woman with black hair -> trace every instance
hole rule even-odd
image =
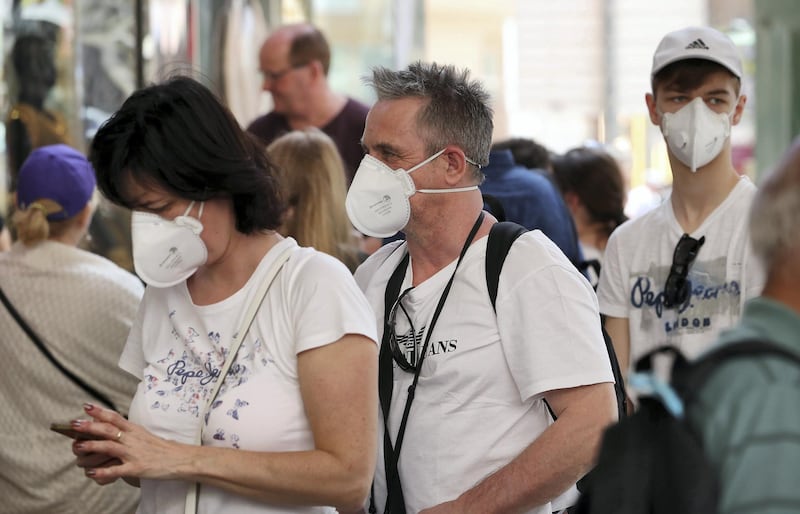
[[[284,210],[272,165],[262,145],[243,131],[229,110],[205,87],[191,78],[179,77],[136,91],[96,133],[89,156],[97,171],[98,187],[112,202],[132,209],[133,266],[148,286],[137,318],[119,364],[141,380],[127,420],[114,412],[89,404],[85,410],[92,420],[75,420],[75,429],[102,439],[74,442],[73,450],[86,474],[102,485],[123,478],[142,487],[139,513],[230,512],[245,514],[288,512],[321,513],[360,509],[368,493],[375,464],[377,415],[377,357],[375,317],[344,263],[277,233]]]

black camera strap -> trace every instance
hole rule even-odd
[[[3,303],[11,315],[45,357],[60,371],[76,385],[92,397],[117,412],[118,410],[111,400],[105,395],[99,392],[61,364],[47,348],[39,337],[25,321],[16,309],[11,303],[0,287],[0,299]]]
[[[388,428],[388,420],[393,388],[393,358],[389,343],[389,331],[394,329],[389,325],[389,311],[399,296],[401,286],[410,260],[407,252],[390,277],[385,291],[384,318],[384,328],[379,357],[379,397],[384,426],[384,465],[387,497],[384,514],[405,514],[405,502],[398,470],[398,464],[406,427],[420,374],[434,326],[441,312],[454,280],[456,272],[484,219],[484,212],[481,211],[463,246],[454,270],[443,291],[426,331],[426,335],[414,373],[412,383],[408,389],[408,394],[395,443],[392,443]],[[371,498],[371,510],[374,510],[374,498]],[[416,345],[416,334],[413,339]]]

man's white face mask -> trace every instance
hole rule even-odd
[[[351,222],[357,230],[366,235],[378,238],[390,237],[405,227],[409,220],[411,208],[409,198],[416,193],[448,193],[470,191],[478,189],[477,185],[457,188],[439,189],[417,189],[409,174],[442,155],[445,150],[443,149],[408,170],[400,168],[394,170],[371,155],[365,155],[356,172],[346,198],[346,211]]]
[[[730,134],[732,114],[715,112],[709,108],[701,97],[697,97],[679,110],[674,113],[662,113],[661,118],[661,129],[669,148],[675,157],[693,172],[709,163],[719,155]]]

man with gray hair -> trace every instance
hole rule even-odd
[[[706,381],[689,413],[693,425],[699,428],[706,453],[717,469],[720,486],[719,513],[799,512],[800,508],[800,491],[797,487],[796,473],[800,466],[800,366],[772,353],[729,360]],[[800,206],[800,138],[797,138],[776,169],[761,183],[752,205],[750,217],[750,237],[755,255],[766,268],[767,278],[761,296],[747,301],[739,325],[720,334],[719,345],[754,339],[771,342],[800,356]]]
[[[538,230],[522,234],[511,247],[499,278],[495,315],[488,292],[484,269],[488,233],[497,220],[483,210],[481,166],[487,164],[493,126],[488,94],[466,71],[435,64],[414,63],[399,72],[376,67],[370,82],[378,97],[367,118],[362,144],[366,152],[345,201],[349,217],[358,230],[373,237],[388,237],[401,230],[407,239],[384,245],[356,271],[356,279],[374,308],[381,337],[379,384],[382,416],[382,438],[371,503],[377,513],[469,513],[512,512],[550,514],[570,506],[575,482],[591,468],[604,428],[615,421],[617,411],[612,372],[601,331],[597,301],[591,286],[554,244]]]

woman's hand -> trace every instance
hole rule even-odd
[[[186,446],[156,437],[141,426],[127,420],[118,413],[87,403],[83,408],[94,419],[90,420],[74,420],[71,425],[76,431],[94,436],[101,439],[76,440],[72,446],[73,452],[77,457],[77,465],[85,470],[85,474],[99,484],[104,485],[123,477],[130,483],[130,477],[142,478],[163,479],[174,478],[171,471],[175,469],[175,458],[186,460],[189,452],[180,450]]]

